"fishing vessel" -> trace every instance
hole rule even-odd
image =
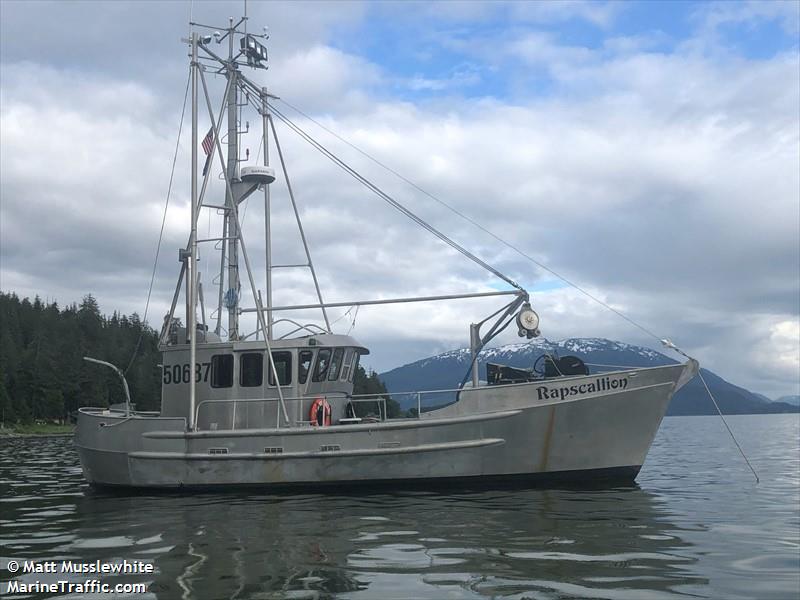
[[[189,40],[191,107],[191,204],[188,243],[180,251],[181,272],[160,333],[162,384],[160,412],[135,411],[125,383],[125,405],[80,408],[75,439],[85,478],[94,485],[157,488],[195,488],[250,485],[271,487],[304,486],[501,484],[561,480],[584,482],[633,480],[640,470],[673,394],[698,373],[698,362],[593,374],[575,357],[546,357],[541,369],[520,369],[498,364],[487,364],[486,380],[479,378],[480,351],[510,325],[523,339],[539,336],[539,319],[526,289],[426,222],[330,151],[277,107],[279,98],[250,78],[267,64],[266,34],[247,33],[247,17],[220,29],[194,22]],[[503,281],[509,289],[466,294],[324,302],[275,125],[276,118],[391,207]],[[483,320],[467,325],[472,363],[461,386],[453,389],[411,391],[418,408],[403,418],[388,418],[384,398],[354,394],[354,377],[361,357],[370,351],[352,336],[334,333],[328,313],[333,308],[491,297],[498,300],[498,309]],[[271,187],[285,185],[306,259],[301,264],[277,264],[272,260]],[[263,294],[258,287],[242,231],[240,205],[254,194],[263,194],[266,244]],[[315,290],[316,302],[278,305],[273,302],[272,272],[288,268],[307,270]],[[217,246],[220,252],[216,308],[207,319],[198,263],[198,247]],[[253,109],[260,123],[262,152],[252,161],[240,152],[243,108]],[[222,235],[205,238],[198,235],[198,221],[205,214],[220,216]],[[209,181],[218,164],[224,183],[224,199],[211,198]],[[226,85],[215,114],[208,80],[223,77]],[[200,141],[200,113],[212,124],[206,136]],[[318,323],[291,317],[319,310]],[[274,147],[279,171],[270,164],[270,147]],[[432,408],[422,401],[438,395],[441,401]],[[178,306],[182,295],[186,307],[181,321]],[[207,155],[200,174],[201,150]],[[254,324],[247,332],[245,315]],[[244,282],[249,300],[240,292]]]

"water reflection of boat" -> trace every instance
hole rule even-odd
[[[466,492],[448,496],[424,493],[318,496],[121,496],[93,493],[79,502],[80,522],[90,524],[99,510],[108,528],[136,536],[130,549],[153,560],[159,572],[149,589],[157,598],[328,598],[343,594],[349,597],[398,597],[397,585],[402,585],[402,597],[440,598],[467,588],[478,597],[494,597],[523,593],[560,594],[567,597],[610,597],[624,587],[632,596],[655,598],[677,592],[682,585],[705,585],[708,580],[691,574],[697,558],[657,496],[636,487],[589,490],[550,489],[495,492]],[[78,528],[79,538],[87,533]]]
[[[673,394],[697,372],[697,362],[592,375],[576,357],[551,358],[542,373],[490,364],[486,382],[478,378],[479,351],[510,325],[528,339],[539,336],[539,317],[531,307],[529,293],[517,283],[427,223],[322,147],[277,108],[274,97],[244,74],[242,69],[265,67],[267,53],[262,36],[247,32],[246,18],[219,31],[196,23],[191,36],[192,140],[191,213],[189,243],[180,253],[182,265],[172,304],[160,334],[163,354],[161,411],[155,414],[122,409],[80,408],[75,439],[86,479],[97,485],[137,487],[194,487],[247,485],[286,486],[433,483],[449,485],[464,480],[485,485],[570,478],[581,480],[633,480],[639,472]],[[272,118],[278,118],[393,208],[504,282],[508,290],[438,296],[328,303],[323,301]],[[470,327],[471,368],[459,390],[437,390],[446,396],[456,394],[456,402],[409,418],[370,422],[357,415],[359,403],[376,399],[353,396],[353,380],[360,356],[369,351],[351,336],[333,334],[326,310],[335,307],[494,297],[511,301]],[[270,186],[277,178],[268,161],[271,131],[305,253],[302,264],[276,265],[271,259]],[[238,206],[257,191],[263,189],[266,244],[264,301],[256,283],[242,233]],[[280,267],[309,268],[319,302],[305,304],[274,305],[271,272]],[[197,269],[198,244],[218,244],[221,251],[215,327],[206,316]],[[239,150],[244,105],[257,110],[265,164],[247,164]],[[212,128],[201,144],[208,156],[201,183],[198,173],[200,87]],[[200,212],[221,215],[220,235],[199,239],[197,231]],[[224,201],[206,197],[210,174],[218,158],[225,184]],[[206,81],[215,75],[225,76],[225,88],[217,117]],[[318,308],[325,326],[275,316]],[[241,281],[250,285],[252,307],[240,303]],[[175,315],[182,289],[186,300],[185,325]],[[227,114],[227,153],[222,154],[222,113]],[[246,332],[242,315],[255,314],[254,330]],[[226,340],[223,336],[222,314],[227,316]]]

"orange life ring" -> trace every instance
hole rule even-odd
[[[325,398],[321,397],[317,397],[312,404],[309,413],[309,419],[313,426],[322,426],[326,427],[331,425],[332,421],[332,413],[331,406]]]

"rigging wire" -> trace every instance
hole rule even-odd
[[[350,308],[338,317],[332,321],[331,322],[331,326],[335,324],[341,320],[345,317],[352,313],[354,306],[351,306]]]
[[[355,326],[359,308],[361,306],[357,304],[352,306],[346,311],[330,323],[331,327],[335,324],[340,321],[346,317],[350,316],[350,326],[346,335],[350,334]]]
[[[355,311],[352,316],[352,319],[350,327],[347,332],[348,336],[352,331],[355,328],[359,310],[360,309],[360,305],[356,305],[355,310]]]
[[[178,131],[171,171],[161,225],[150,281],[142,323],[142,328],[128,365],[124,371],[123,375],[127,374],[135,359],[138,351],[141,344],[147,323],[147,316],[155,278],[160,250],[162,242],[175,171],[179,149],[186,107],[191,76],[188,76],[187,80]]]
[[[317,141],[272,105],[272,113],[291,129],[340,168],[401,213],[469,259],[520,291],[524,291],[520,285],[478,257],[418,216],[359,173]]]
[[[662,338],[644,326],[638,323],[619,310],[614,308],[591,293],[534,258],[515,245],[507,241],[448,203],[434,195],[335,132],[309,115],[282,98],[276,98],[282,103],[347,145],[374,163],[391,173],[415,189],[482,231],[540,268],[549,273],[615,314],[649,336],[661,342]]]

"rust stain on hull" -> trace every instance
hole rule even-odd
[[[549,458],[550,448],[553,432],[555,420],[555,413],[556,407],[553,405],[550,410],[549,420],[548,423],[544,438],[544,442],[542,452],[542,459],[539,466],[539,471],[546,471]]]

